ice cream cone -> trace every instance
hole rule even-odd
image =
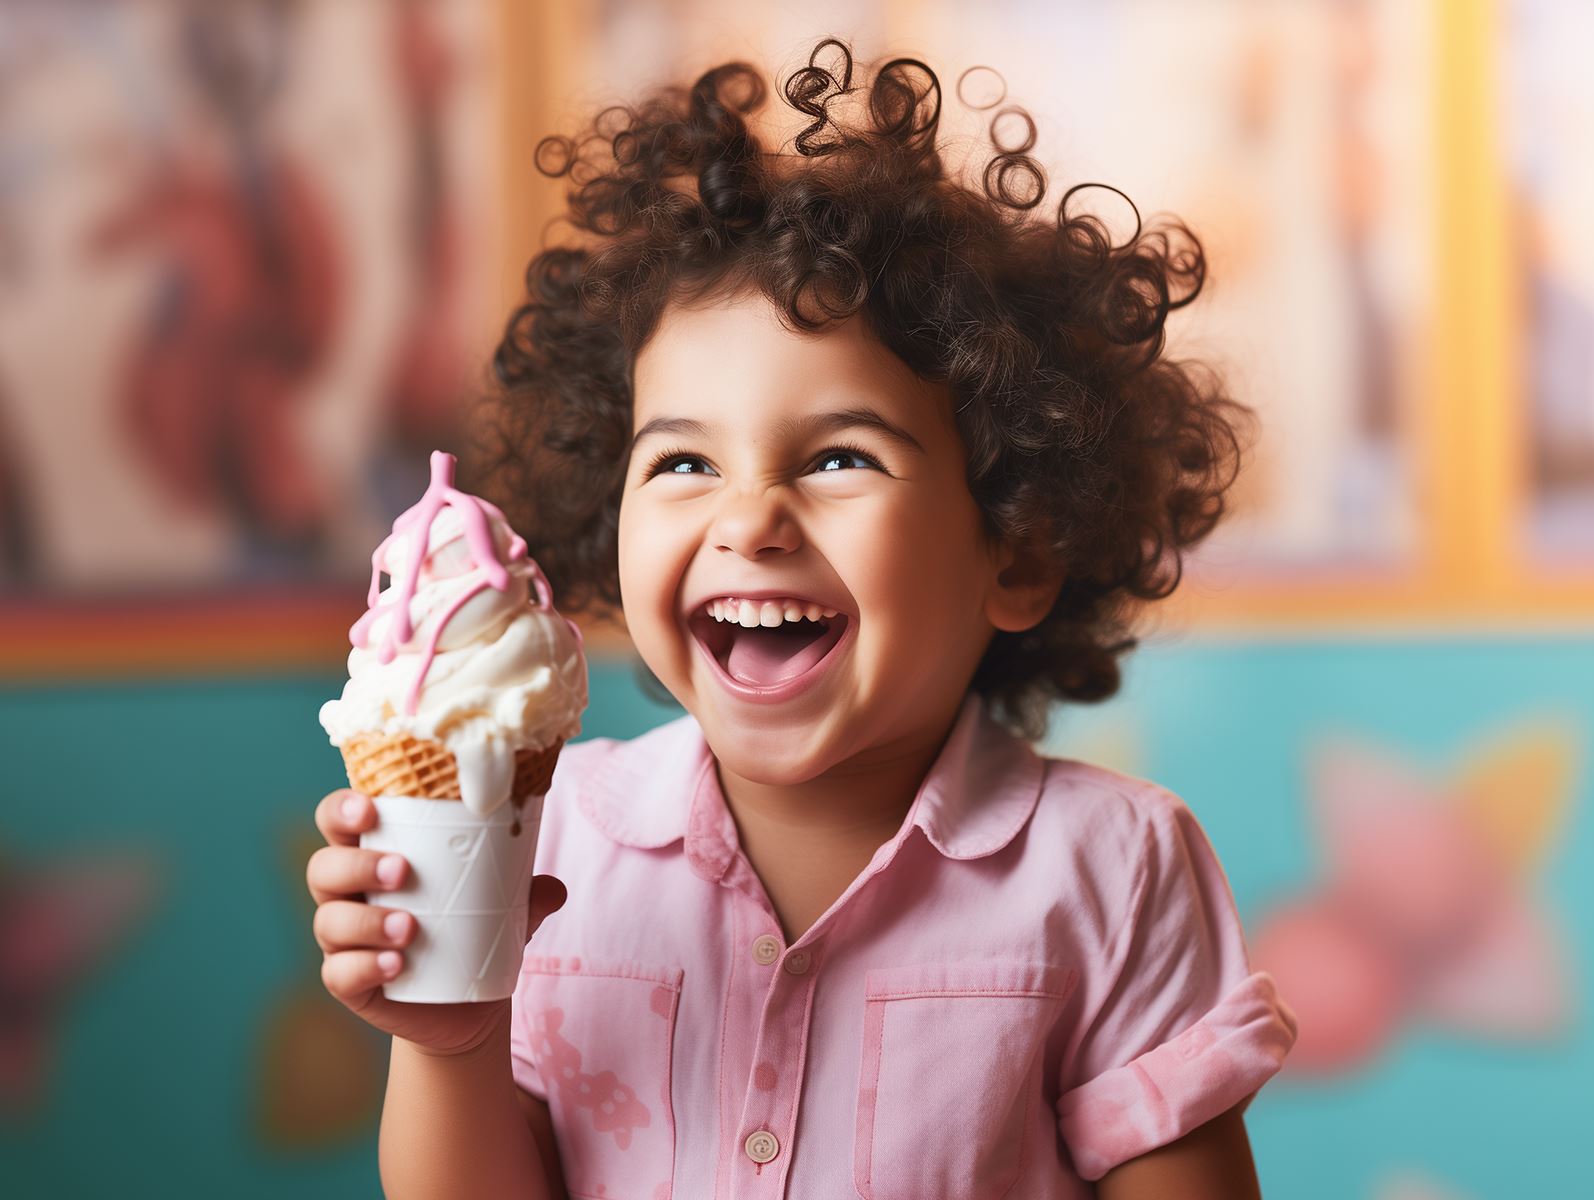
[[[463,805],[454,753],[441,743],[407,734],[355,736],[341,747],[351,787],[372,797],[378,812],[378,827],[361,836],[362,847],[401,854],[412,866],[405,886],[382,897],[384,905],[413,913],[419,932],[406,949],[406,964],[400,976],[382,986],[386,998],[412,1002],[452,1002],[502,999],[513,992],[524,944],[532,866],[543,803],[564,739],[542,749],[517,750],[509,803],[484,816]]]
[[[457,763],[453,753],[441,743],[404,734],[392,735],[359,735],[340,746],[351,788],[370,796],[394,795],[441,800],[462,800]],[[509,801],[518,808],[529,796],[546,795],[564,739],[560,739],[544,749],[521,749],[515,753],[515,771]]]
[[[524,947],[530,884],[544,801],[564,741],[579,734],[589,689],[580,627],[556,611],[549,582],[496,506],[453,487],[454,457],[440,451],[432,455],[432,482],[419,502],[398,517],[373,556],[367,611],[350,630],[349,676],[339,697],[322,704],[320,722],[342,754],[350,784],[375,802],[378,824],[361,835],[361,846],[402,855],[411,867],[401,888],[369,896],[370,902],[415,913],[417,932],[404,949],[404,968],[382,988],[388,999],[435,1003],[502,999],[513,993]]]
[[[511,996],[518,979],[525,945],[531,882],[545,796],[530,794],[521,805],[506,804],[480,815],[459,801],[388,795],[374,797],[378,824],[361,835],[361,847],[404,857],[410,868],[400,888],[371,895],[371,902],[414,914],[417,930],[404,949],[404,965],[398,976],[382,985],[387,999],[420,1003],[447,1003],[496,1000]]]

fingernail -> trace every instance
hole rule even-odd
[[[392,941],[398,941],[403,938],[409,928],[409,918],[407,914],[399,912],[394,912],[387,915],[383,921],[384,932]]]
[[[398,885],[403,868],[403,859],[396,855],[388,855],[381,857],[375,870],[379,880],[388,887],[394,887]]]
[[[342,815],[345,821],[351,824],[357,823],[363,814],[363,800],[358,797],[352,796],[345,799],[341,806]]]
[[[377,962],[380,970],[384,976],[390,978],[398,972],[402,963],[401,955],[394,951],[384,951],[378,955]]]

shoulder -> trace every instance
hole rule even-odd
[[[558,875],[568,883],[592,870],[612,871],[625,846],[639,844],[636,825],[652,820],[666,823],[673,818],[658,801],[656,790],[661,787],[662,766],[684,739],[678,722],[668,722],[634,737],[593,736],[566,743],[559,755],[543,808],[535,870]]]
[[[587,823],[618,845],[654,850],[683,835],[694,782],[707,750],[700,728],[690,715],[683,715],[630,738],[594,737],[565,748],[567,754],[574,749],[567,767],[562,754],[547,798],[550,814],[580,811]]]
[[[583,740],[568,742],[561,750],[552,779],[552,786],[556,787],[565,782],[584,779],[592,775],[612,755],[614,747],[623,743],[613,737],[591,737]]]
[[[1171,828],[1193,817],[1181,796],[1157,782],[1098,764],[1072,758],[1044,757],[1045,771],[1035,818],[1045,838],[1061,837],[1080,846],[1092,856],[1122,861],[1126,856],[1141,856],[1165,840]]]
[[[654,764],[689,742],[695,728],[691,716],[684,716],[665,722],[634,737],[595,736],[567,743],[561,751],[551,785],[557,787],[563,782],[586,784],[627,772],[645,772]]]
[[[1048,758],[1046,774],[1025,851],[1049,861],[1054,878],[1060,871],[1070,892],[1095,897],[1104,932],[1134,919],[1152,895],[1170,897],[1193,888],[1196,875],[1204,879],[1219,867],[1205,834],[1185,800],[1170,788],[1153,781],[1080,760]]]

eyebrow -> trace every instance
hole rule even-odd
[[[778,437],[810,435],[817,433],[832,434],[843,430],[859,428],[870,430],[905,450],[926,453],[921,443],[906,430],[872,409],[859,407],[833,410],[801,417],[785,417],[775,423],[774,430]],[[631,444],[631,452],[646,437],[653,434],[672,434],[705,438],[711,436],[719,427],[692,418],[674,417],[655,417],[646,422],[637,432]]]

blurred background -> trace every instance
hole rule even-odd
[[[363,610],[371,548],[425,487],[428,450],[452,446],[531,253],[558,234],[562,187],[533,169],[534,144],[650,87],[742,57],[779,83],[829,34],[847,39],[862,64],[915,55],[940,76],[947,155],[982,166],[1007,103],[1032,113],[1052,185],[1036,214],[1051,214],[1068,184],[1100,180],[1190,223],[1210,255],[1208,292],[1169,326],[1173,351],[1210,358],[1264,421],[1231,518],[1188,566],[1107,705],[1057,712],[1044,748],[1158,780],[1191,804],[1225,863],[1258,968],[1271,970],[1302,1021],[1298,1047],[1247,1114],[1264,1193],[1276,1200],[1449,1200],[1586,1194],[1594,855],[1588,815],[1594,702],[1594,80],[1585,67],[1594,11],[1578,0],[1077,0],[536,3],[532,0],[8,0],[0,9],[0,1033],[0,1189],[7,1197],[379,1195],[375,1140],[387,1046],[323,993],[303,876],[316,800],[344,780],[316,713],[341,688],[348,627]],[[640,691],[622,629],[593,622],[590,735],[630,737],[679,714]],[[1134,218],[1098,188],[1082,195],[1125,234]],[[776,86],[768,117],[794,135]]]

